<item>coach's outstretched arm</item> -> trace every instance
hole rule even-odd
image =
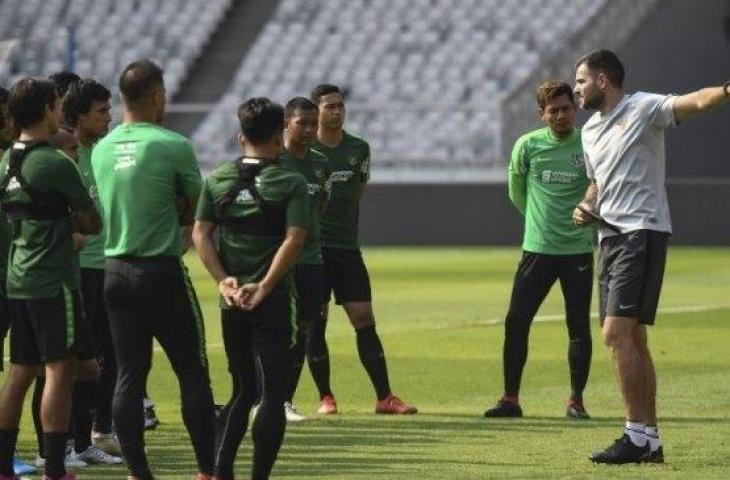
[[[236,300],[237,305],[245,310],[251,310],[260,304],[261,302],[278,283],[285,274],[294,266],[307,238],[307,229],[299,227],[289,226],[286,230],[286,236],[283,242],[277,251],[268,270],[266,275],[260,282],[245,284],[239,290]]]
[[[217,283],[219,292],[223,297],[227,304],[232,306],[234,304],[233,300],[238,288],[238,282],[236,278],[227,274],[220,261],[219,255],[214,243],[213,236],[216,228],[216,224],[200,220],[196,220],[194,224],[192,234],[192,239],[198,254],[202,262],[210,274]]]
[[[704,88],[694,92],[677,97],[674,103],[673,108],[676,121],[679,123],[692,118],[699,114],[706,112],[725,104],[730,103],[730,80],[722,86]]]

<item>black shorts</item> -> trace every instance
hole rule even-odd
[[[623,234],[606,237],[601,241],[599,266],[600,312],[602,325],[606,317],[620,317],[637,318],[641,324],[654,325],[664,275],[669,233],[649,230],[638,230]]]
[[[8,299],[8,306],[11,324],[10,331],[10,363],[25,365],[35,365],[60,360],[71,354],[78,357],[80,351],[85,354],[89,344],[83,318],[83,310],[80,291],[64,288],[58,295],[50,298],[21,300],[17,299]]]
[[[307,329],[306,327],[310,326],[323,315],[323,306],[327,300],[324,296],[324,267],[321,265],[297,265],[295,269],[295,282],[297,294],[297,317],[299,328]]]
[[[327,303],[333,290],[336,303],[339,304],[355,302],[368,302],[372,301],[371,288],[368,272],[363,260],[361,251],[357,249],[329,248],[322,248],[324,263],[325,281],[324,297]]]
[[[261,354],[268,355],[285,355],[294,345],[297,330],[296,319],[295,294],[277,294],[266,297],[258,307],[251,311],[246,311],[236,308],[221,309],[222,335],[230,369],[245,362],[241,357],[251,352],[255,355]]]

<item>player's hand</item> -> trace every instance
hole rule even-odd
[[[583,226],[588,225],[592,221],[591,217],[587,215],[587,214],[577,207],[573,210],[573,220],[575,224],[579,226]],[[584,202],[582,202],[578,205],[589,211],[592,210],[591,206]]]
[[[227,305],[231,306],[235,306],[235,298],[238,292],[239,287],[237,279],[234,277],[227,277],[219,282],[218,287],[219,292],[222,296]]]
[[[73,247],[74,251],[78,251],[82,249],[83,249],[86,244],[86,238],[83,234],[76,232],[75,231],[72,235],[72,239]]]
[[[269,293],[269,289],[262,283],[249,283],[251,284],[246,284],[239,288],[236,298],[236,305],[243,310],[252,310],[260,304]]]

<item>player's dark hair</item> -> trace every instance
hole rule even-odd
[[[300,111],[304,112],[309,111],[318,111],[319,109],[317,105],[309,99],[304,97],[294,97],[288,101],[285,107],[285,114],[287,118],[293,116],[296,111]]]
[[[71,85],[81,80],[81,78],[76,74],[72,72],[63,70],[52,74],[47,78],[53,83],[58,97],[63,98],[66,94]]]
[[[90,112],[93,102],[105,102],[109,101],[111,97],[111,93],[106,87],[92,79],[85,79],[71,85],[68,92],[63,101],[63,112],[65,124],[72,127],[76,127],[80,115],[86,114]]]
[[[321,98],[326,95],[334,93],[338,93],[342,95],[342,92],[339,87],[331,84],[320,84],[314,88],[310,95],[310,99],[317,105],[319,105]]]
[[[58,97],[53,83],[49,80],[27,77],[19,81],[13,85],[9,92],[8,107],[10,114],[13,119],[15,127],[19,129],[27,128],[36,124],[44,119],[46,115],[46,108],[53,109],[55,102]]]
[[[574,94],[571,86],[564,82],[560,81],[546,81],[539,85],[536,91],[536,97],[538,104],[541,109],[545,108],[548,102],[564,95],[567,96],[571,103],[575,104]]]
[[[269,141],[272,137],[282,134],[284,127],[284,109],[278,104],[273,102],[265,97],[256,97],[247,100],[239,106],[237,113],[242,133],[246,141],[254,145],[260,145]]]
[[[5,105],[7,104],[8,100],[9,94],[8,90],[3,87],[0,87],[0,106]],[[5,118],[4,117],[2,109],[0,109],[0,129],[1,129],[5,128],[6,122]]]
[[[616,87],[621,88],[623,87],[625,72],[624,67],[618,57],[614,52],[607,50],[593,50],[579,59],[576,64],[576,69],[584,64],[591,70],[596,73],[603,72],[611,83]]]
[[[130,63],[122,72],[119,79],[119,88],[125,100],[128,104],[138,104],[148,100],[153,90],[158,87],[164,86],[163,71],[157,64],[148,59],[144,59]]]

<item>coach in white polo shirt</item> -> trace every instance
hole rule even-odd
[[[612,352],[626,409],[626,428],[623,436],[605,450],[594,453],[590,459],[597,463],[663,463],[664,457],[656,421],[656,380],[654,367],[648,347],[646,326],[654,323],[662,282],[671,224],[665,186],[665,158],[664,129],[730,101],[730,82],[681,96],[640,93],[626,94],[623,90],[624,67],[613,52],[597,49],[577,61],[575,93],[583,109],[596,111],[583,127],[582,138],[587,174],[591,182],[581,207],[592,211],[617,228],[620,233],[601,227],[599,231],[600,251],[599,263],[600,311],[603,340]],[[574,213],[575,223],[584,225],[593,219],[577,207]]]

